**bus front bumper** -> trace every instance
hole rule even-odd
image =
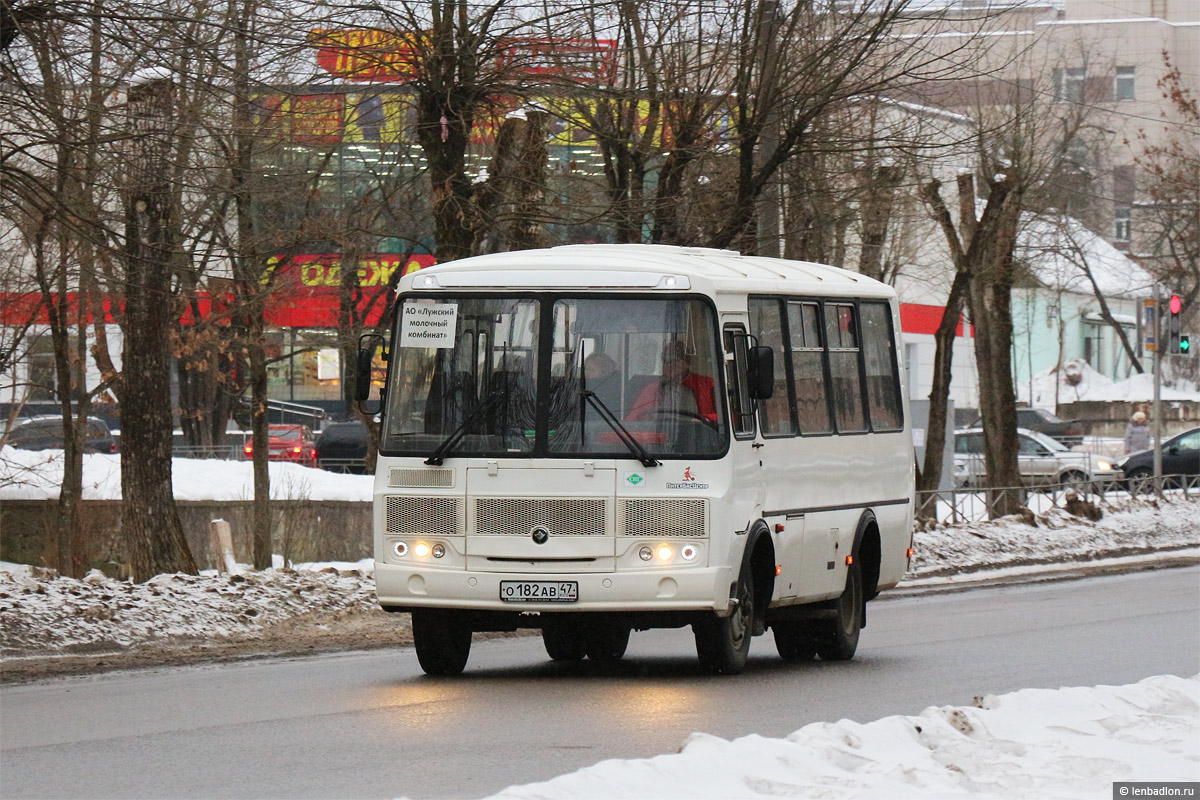
[[[407,608],[411,607],[525,612],[712,611],[723,615],[730,611],[730,593],[734,575],[729,567],[692,568],[684,570],[538,574],[485,572],[418,568],[377,562],[374,567],[378,600],[384,608]],[[577,582],[579,599],[570,602],[506,601],[501,599],[501,582]]]

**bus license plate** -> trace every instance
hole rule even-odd
[[[500,600],[508,602],[576,602],[578,598],[578,583],[574,581],[565,582],[557,581],[500,581]]]

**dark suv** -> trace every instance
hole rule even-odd
[[[5,439],[5,443],[13,447],[28,450],[64,449],[64,443],[62,419],[56,416],[36,417],[22,422],[11,428]],[[83,442],[83,452],[88,453],[118,453],[118,445],[107,424],[103,419],[89,416]]]
[[[316,464],[319,468],[332,471],[365,474],[368,445],[368,433],[365,425],[359,418],[328,422],[317,437],[315,445],[316,457]]]

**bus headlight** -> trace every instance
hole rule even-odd
[[[430,546],[423,542],[418,542],[413,549],[415,555],[419,558],[426,558],[430,553]]]
[[[392,548],[395,555],[402,558],[408,554],[408,545],[402,541],[398,541],[393,544]]]
[[[660,561],[667,561],[671,559],[673,555],[671,548],[666,545],[660,545],[656,553]]]
[[[681,551],[681,557],[686,561],[691,561],[696,558],[698,551],[694,545],[689,544],[684,546]]]

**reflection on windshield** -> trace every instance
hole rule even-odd
[[[537,384],[536,375],[536,345],[538,329],[538,303],[532,299],[465,298],[444,300],[406,299],[403,303],[393,352],[396,359],[386,413],[386,448],[431,453],[464,424],[454,452],[525,453],[532,451],[535,437]]]
[[[711,307],[701,300],[682,298],[561,298],[551,303],[527,298],[465,298],[403,299],[387,411],[385,451],[430,454],[453,436],[446,455],[526,453],[632,456],[703,456],[724,453],[727,436],[726,415],[715,378],[721,361],[716,346],[716,325]],[[550,314],[549,341],[539,341],[540,318]],[[549,381],[539,385],[539,368],[548,369]]]

